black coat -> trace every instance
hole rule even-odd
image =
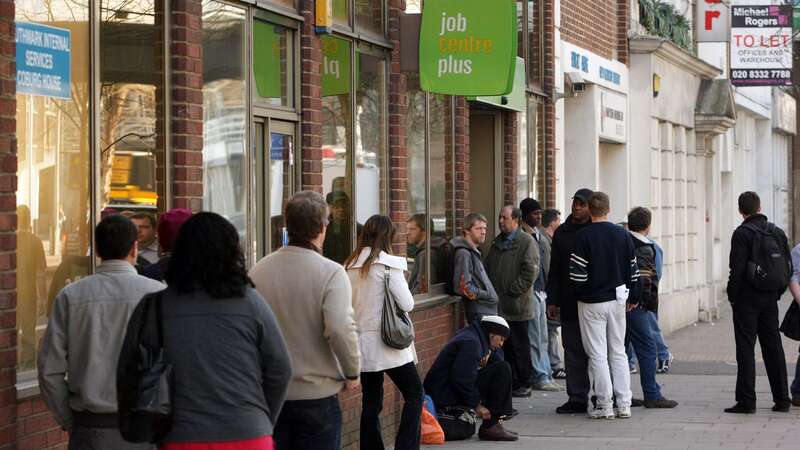
[[[577,240],[577,233],[592,222],[588,221],[582,225],[574,222],[571,214],[562,225],[558,227],[553,237],[551,248],[551,257],[547,288],[547,304],[559,306],[561,321],[572,322],[578,322],[577,301],[577,292],[576,287],[570,279],[569,268],[571,254],[573,253]]]
[[[631,295],[635,296],[632,302],[640,304],[647,310],[657,313],[658,305],[658,279],[655,260],[656,258],[656,250],[655,245],[652,241],[648,242],[643,241],[634,235],[633,240],[636,257],[640,275],[638,282],[638,289],[632,290]]]
[[[747,218],[734,232],[732,236],[729,267],[730,271],[727,288],[727,292],[730,302],[768,300],[779,300],[783,292],[765,292],[756,290],[747,280],[747,264],[751,257],[753,241],[755,232],[746,226],[750,224],[762,229],[768,228],[769,224],[767,217],[761,214],[756,214]],[[791,259],[788,239],[782,230],[776,226],[775,229],[779,234],[782,245],[785,249],[787,258]]]

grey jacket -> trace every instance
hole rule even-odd
[[[480,252],[475,248],[463,237],[456,237],[451,242],[454,254],[453,289],[463,298],[465,311],[469,315],[496,315],[498,306],[498,296],[490,280],[482,261]],[[467,292],[462,291],[462,279]]]
[[[107,260],[98,266],[96,273],[66,286],[56,295],[53,308],[38,356],[38,375],[41,393],[57,422],[66,430],[72,429],[72,410],[98,413],[117,413],[116,378],[116,368],[128,321],[138,303],[146,294],[164,289],[166,285],[137,274],[135,268],[124,260]]]
[[[493,285],[499,295],[499,313],[508,321],[526,321],[533,318],[533,284],[539,273],[539,250],[533,237],[519,228],[508,236],[501,234],[497,236],[493,242],[485,261],[486,268]]]

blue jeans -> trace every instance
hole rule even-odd
[[[667,361],[669,358],[669,349],[665,342],[660,328],[658,324],[658,317],[653,311],[647,311],[650,316],[651,328],[652,329],[656,346],[657,361]],[[629,340],[626,344],[626,351],[628,356],[630,368],[633,368],[638,362],[637,354]]]
[[[644,400],[658,400],[662,398],[660,387],[656,381],[656,345],[650,319],[650,313],[642,307],[638,307],[626,313],[626,336],[633,348],[636,354],[639,355],[640,379],[644,396]]]
[[[342,415],[337,395],[325,398],[310,400],[294,400],[285,402],[274,429],[273,437],[277,450],[293,450],[297,449],[320,450],[340,450],[341,443]]]
[[[792,399],[796,400],[800,400],[800,355],[798,355],[795,372],[795,377],[791,385],[791,393]]]
[[[532,381],[533,385],[540,385],[553,382],[548,350],[548,332],[546,312],[546,297],[544,293],[539,292],[535,292],[533,302],[533,317],[529,322],[528,331],[533,372]]]

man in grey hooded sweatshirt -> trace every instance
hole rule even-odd
[[[451,242],[454,254],[453,287],[456,294],[462,297],[467,322],[471,323],[487,315],[497,315],[498,297],[482,262],[478,246],[486,242],[487,220],[482,214],[472,213],[465,217],[461,237],[454,238]]]

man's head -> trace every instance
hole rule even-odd
[[[521,201],[519,206],[524,222],[533,228],[538,227],[541,222],[542,216],[542,209],[540,204],[537,200],[530,198],[526,198]]]
[[[151,214],[141,212],[133,214],[130,218],[136,226],[138,231],[138,235],[137,239],[140,246],[149,245],[156,237],[156,218]]]
[[[191,210],[186,208],[174,208],[161,215],[157,226],[159,246],[163,252],[172,252],[180,228],[193,214]]]
[[[485,216],[478,213],[470,213],[465,217],[462,230],[464,238],[476,246],[483,244],[486,240],[487,226],[488,222]]]
[[[327,205],[321,194],[313,191],[301,191],[290,198],[285,208],[285,219],[290,242],[301,244],[312,244],[319,249],[324,239],[328,221]]]
[[[512,205],[506,205],[501,210],[498,219],[499,228],[503,234],[508,234],[516,230],[519,226],[520,219],[522,214],[520,210]]]
[[[129,219],[119,214],[116,214],[102,219],[95,229],[95,241],[96,251],[101,260],[126,260],[132,264],[135,263],[137,255],[137,226]]]
[[[425,241],[426,233],[425,223],[426,221],[426,215],[423,213],[419,213],[411,216],[408,220],[406,225],[407,243],[418,246]]]
[[[554,209],[545,209],[542,214],[542,226],[547,234],[552,237],[555,231],[561,223],[561,211]]]
[[[589,198],[588,205],[589,212],[593,221],[605,221],[610,211],[610,200],[607,194],[598,191],[593,193]]]
[[[631,231],[647,236],[649,233],[652,220],[652,214],[649,209],[642,207],[634,207],[628,214],[627,228]]]
[[[572,216],[575,221],[579,223],[585,223],[591,218],[588,206],[589,199],[594,192],[589,189],[584,188],[578,190],[574,195],[571,210]]]
[[[738,201],[738,205],[739,211],[742,216],[746,218],[752,216],[761,212],[761,204],[759,196],[754,192],[750,191],[746,191],[739,196]]]
[[[481,326],[488,336],[489,344],[492,350],[495,350],[501,347],[510,334],[510,327],[505,319],[496,315],[490,315],[482,317],[481,321]]]
[[[342,191],[335,191],[332,196],[331,203],[331,216],[333,221],[339,223],[345,223],[350,220],[350,200],[348,195]]]

